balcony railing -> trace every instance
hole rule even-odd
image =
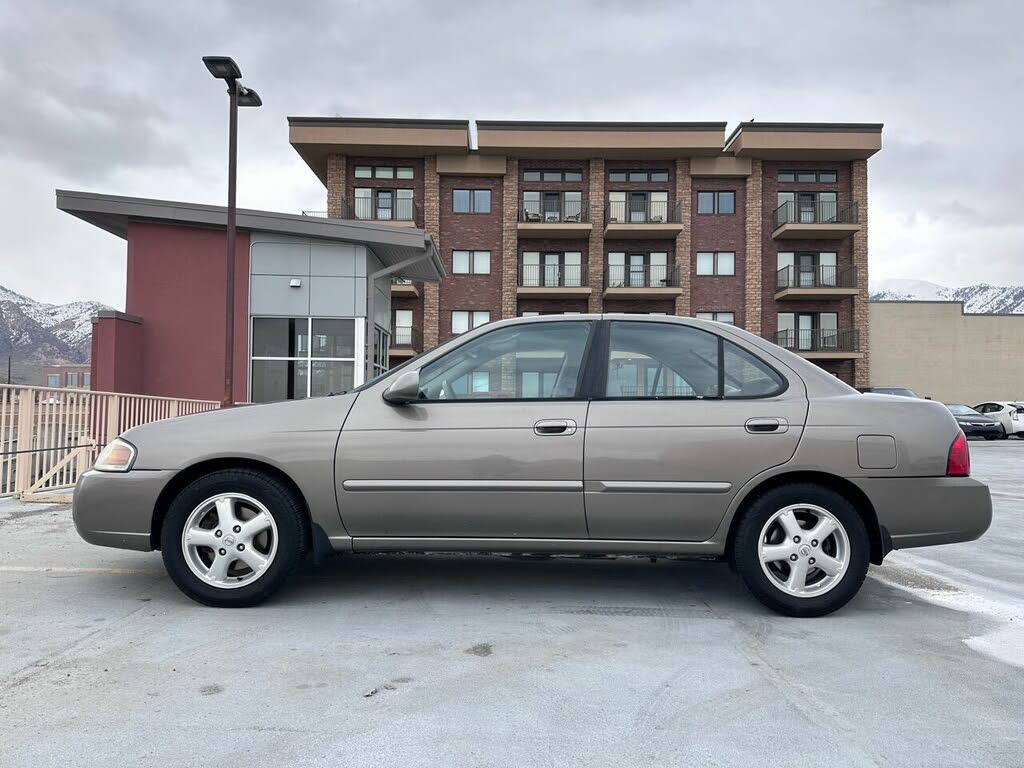
[[[656,288],[675,287],[679,285],[677,271],[670,265],[645,264],[643,265],[608,265],[605,274],[605,288]]]
[[[418,348],[419,342],[419,335],[416,329],[411,327],[397,326],[393,330],[390,346],[393,348],[397,347],[406,348],[411,347]]]
[[[807,289],[824,288],[856,288],[856,272],[852,269],[840,269],[834,265],[799,266],[791,265],[777,271],[777,287],[781,289],[788,288],[803,288]]]
[[[343,213],[342,218],[361,220],[387,222],[391,221],[400,222],[415,222],[419,220],[419,208],[411,198],[392,198],[389,205],[381,205],[379,199],[367,198],[358,198],[353,201],[343,201]]]
[[[525,223],[586,223],[590,220],[588,207],[585,200],[568,200],[563,197],[538,200],[523,201],[518,213],[519,221]]]
[[[329,212],[324,210],[303,210],[302,215],[306,217],[329,218]]]
[[[609,202],[606,207],[606,224],[656,224],[681,223],[681,205],[672,206],[666,201],[653,201],[649,199],[643,201],[639,200],[613,201]]]
[[[855,329],[838,330],[834,329],[792,329],[777,332],[775,339],[775,343],[787,349],[797,352],[859,352],[859,331]]]
[[[858,224],[858,203],[849,201],[789,201],[778,207],[775,212],[775,228],[781,227],[786,224]]]
[[[556,288],[562,287],[573,288],[587,287],[588,281],[588,275],[581,264],[558,264],[520,264],[519,287]]]

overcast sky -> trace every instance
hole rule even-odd
[[[55,210],[54,188],[224,204],[225,197],[227,96],[201,64],[202,54],[231,54],[265,105],[240,115],[239,206],[294,212],[325,207],[325,190],[288,144],[286,115],[327,115],[483,119],[728,121],[730,131],[740,120],[884,122],[883,150],[869,162],[871,280],[898,277],[925,279],[954,286],[975,283],[1024,284],[1024,47],[1020,43],[1024,2],[892,2],[659,2],[652,0],[419,2],[144,2],[0,0],[0,285],[49,302],[93,298],[123,309],[125,242]]]

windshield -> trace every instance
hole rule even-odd
[[[980,416],[981,414],[968,406],[960,404],[947,404],[946,407],[951,413],[955,415],[976,416]]]

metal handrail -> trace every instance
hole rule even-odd
[[[620,265],[608,265],[605,272],[605,288],[652,288],[675,287],[679,285],[678,274],[673,265],[665,265],[651,264],[635,265],[624,264]]]
[[[809,266],[790,265],[778,270],[777,275],[777,288],[856,288],[856,271],[852,269],[840,269],[835,265],[821,265]]]
[[[572,288],[587,287],[589,276],[582,264],[566,264],[561,262],[557,264],[528,264],[520,263],[519,280],[519,287],[574,287]]]
[[[590,221],[589,209],[585,198],[578,200],[567,200],[564,194],[560,194],[557,199],[543,197],[539,200],[521,200],[522,204],[518,212],[518,221],[524,223],[550,224],[555,223],[586,223]]]
[[[342,201],[342,218],[369,221],[391,221],[414,222],[419,220],[419,208],[412,199],[392,197],[391,201],[392,207],[380,207],[375,196],[370,198],[358,198],[353,201]]]
[[[859,331],[855,329],[791,329],[777,332],[774,340],[776,344],[790,350],[798,352],[854,352],[859,351]]]
[[[859,212],[858,203],[853,201],[832,200],[826,201],[801,201],[797,200],[784,203],[775,210],[775,223],[776,229],[786,224],[859,224]]]
[[[677,203],[674,207],[667,201],[653,201],[648,197],[642,202],[638,200],[629,199],[622,201],[609,201],[605,208],[606,224],[650,224],[681,223],[681,205]]]

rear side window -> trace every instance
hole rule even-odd
[[[709,332],[682,325],[642,322],[611,322],[608,363],[605,397],[620,399],[723,398],[771,397],[785,390],[785,382],[777,372],[760,359],[732,343]]]

